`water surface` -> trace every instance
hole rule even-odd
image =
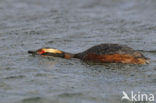
[[[154,0],[79,0],[4,0],[0,2],[0,103],[8,103],[12,102],[17,103],[121,103],[122,91],[126,91],[129,95],[131,91],[146,93],[153,93],[156,97],[156,58],[155,54],[156,46],[156,1]],[[69,52],[75,53],[83,51],[92,46],[101,43],[114,43],[125,44],[138,50],[142,50],[143,54],[151,59],[151,64],[147,65],[126,65],[116,64],[94,65],[90,65],[76,59],[68,60],[57,58],[43,58],[39,56],[34,57],[27,54],[27,50],[37,49],[43,47],[52,47]]]

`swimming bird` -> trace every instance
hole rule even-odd
[[[114,44],[101,44],[94,46],[90,48],[85,51],[78,53],[74,54],[66,52],[53,48],[43,48],[33,51],[28,51],[28,53],[33,54],[41,55],[44,56],[48,56],[59,57],[67,59],[76,58],[80,59],[84,61],[89,61],[97,63],[115,63],[132,64],[148,64],[150,63],[150,59],[146,57],[141,53],[138,51],[131,48],[126,45]]]

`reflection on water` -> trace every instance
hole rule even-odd
[[[156,46],[156,25],[155,21],[156,15],[156,1],[154,0],[108,0],[65,0],[26,0],[7,0],[3,1],[0,1],[0,65],[0,103],[8,103],[12,102],[19,103],[121,103],[122,90],[128,93],[131,91],[138,91],[152,93],[156,95],[155,87],[156,83],[156,58],[155,54]],[[32,56],[27,54],[27,51],[44,47],[50,47],[57,48],[64,51],[75,53],[83,51],[92,46],[101,43],[113,43],[126,44],[135,49],[140,50],[143,54],[151,59],[151,64],[147,65],[136,65],[114,64],[107,64],[101,65],[85,63],[80,60],[75,59],[67,60],[59,58],[45,58],[38,56]]]

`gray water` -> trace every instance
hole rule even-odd
[[[1,0],[0,3],[0,103],[121,103],[122,91],[124,91],[130,96],[131,91],[145,93],[153,93],[156,97],[156,28],[156,0]],[[32,50],[44,47],[53,47],[67,52],[76,53],[83,51],[92,46],[101,43],[116,43],[129,45],[131,47],[138,50],[142,50],[143,54],[151,59],[151,64],[147,65],[131,65],[115,64],[93,65],[88,64],[76,59],[67,60],[60,58],[45,58],[38,56],[32,56],[27,53],[28,50]]]

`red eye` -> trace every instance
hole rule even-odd
[[[44,50],[40,50],[36,52],[41,55],[42,54],[46,52]]]

